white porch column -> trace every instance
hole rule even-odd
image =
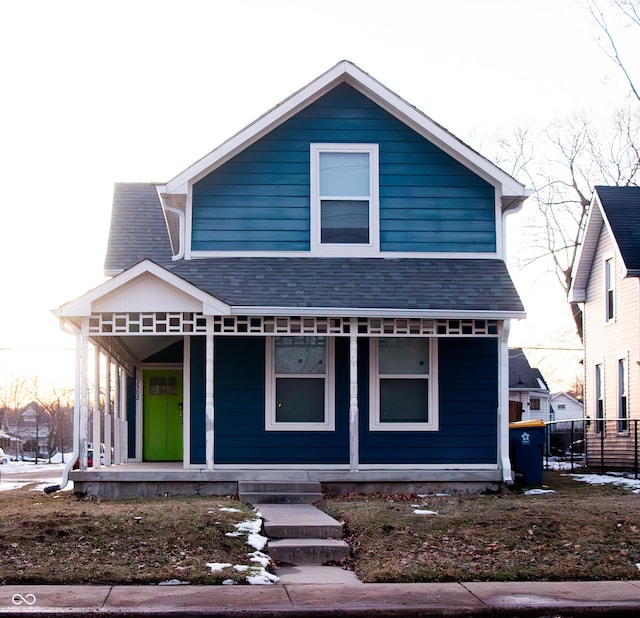
[[[207,316],[206,348],[205,361],[205,398],[206,430],[206,464],[207,470],[213,470],[215,458],[214,455],[214,347],[213,320],[213,316]]]
[[[499,456],[502,469],[503,481],[509,485],[513,483],[513,478],[509,452],[509,360],[508,339],[510,328],[510,324],[509,320],[505,320],[502,326],[501,335],[499,341],[499,373],[498,380],[499,400],[497,413],[498,419],[498,444]]]
[[[357,471],[359,467],[359,425],[358,388],[358,366],[357,355],[358,351],[357,334],[357,318],[351,318],[350,323],[350,331],[349,344],[350,354],[349,365],[350,369],[349,373],[350,387],[349,420],[350,452],[350,471]]]
[[[97,345],[94,350],[94,395],[93,418],[93,433],[92,437],[93,449],[93,468],[100,468],[100,453],[101,433],[100,386],[100,359],[101,355],[99,347]]]
[[[125,368],[121,366],[120,371],[120,424],[118,433],[120,441],[120,447],[119,451],[120,455],[120,463],[126,463],[128,460],[128,431],[127,408],[127,376]]]
[[[104,416],[104,441],[105,445],[104,464],[109,467],[112,463],[111,453],[112,441],[111,393],[112,392],[111,377],[111,372],[112,360],[110,355],[106,355],[105,378],[105,393]]]
[[[121,463],[121,420],[120,416],[122,411],[121,404],[121,375],[122,369],[116,362],[114,381],[114,412],[113,416],[114,420],[114,457],[113,463],[117,465]]]
[[[88,338],[87,334],[88,324],[88,319],[84,319],[83,321],[81,334],[78,339],[78,356],[79,370],[78,383],[79,405],[79,425],[77,429],[78,434],[78,443],[79,469],[85,471],[87,468],[88,416],[89,411],[88,394]]]

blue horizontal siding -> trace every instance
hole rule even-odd
[[[220,464],[308,464],[345,463],[349,462],[348,441],[348,340],[337,341],[338,380],[336,386],[336,430],[332,432],[283,432],[265,431],[265,339],[258,337],[220,337],[215,340],[215,461]]]
[[[379,168],[381,251],[417,251],[494,252],[496,247],[494,189],[490,185],[350,86],[341,84],[194,185],[192,206],[193,220],[192,250],[244,250],[305,251],[310,249],[310,144],[314,142],[357,143],[379,143]],[[470,220],[493,222],[485,226],[468,225]],[[275,218],[288,220],[286,226],[272,225]],[[402,233],[403,228],[413,230],[411,237]],[[471,216],[461,216],[460,211],[473,211]],[[227,218],[234,220],[230,225],[222,222]]]
[[[495,464],[497,460],[498,352],[497,339],[440,338],[438,344],[439,399],[439,430],[435,432],[370,432],[368,415],[361,410],[360,419],[360,460],[362,464],[442,464],[454,466],[458,464]]]

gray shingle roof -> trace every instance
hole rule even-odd
[[[524,312],[523,307],[503,261],[496,259],[465,259],[411,258],[394,259],[372,258],[215,258],[173,262],[167,230],[156,186],[148,183],[120,183],[115,186],[111,227],[104,269],[109,275],[124,270],[144,259],[149,259],[232,306],[398,309],[510,312]]]
[[[630,274],[640,275],[640,187],[614,187],[596,186],[595,190],[599,197],[607,219],[610,225],[626,266]]]
[[[521,348],[509,348],[509,389],[522,390],[548,388],[544,379],[540,371],[536,368],[531,367],[526,356]],[[540,380],[544,386],[541,387]]]
[[[105,274],[114,274],[132,266],[147,257],[165,268],[172,265],[172,254],[165,221],[159,197],[155,185],[150,183],[116,183],[114,191],[111,223],[104,266]]]
[[[172,272],[232,306],[352,308],[523,312],[523,307],[503,261],[496,259],[461,259],[417,258],[387,259],[377,258],[217,258],[182,262],[172,268]]]

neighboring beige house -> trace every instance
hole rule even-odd
[[[550,409],[550,391],[540,371],[536,368],[531,367],[526,356],[521,348],[509,348],[509,384],[510,422],[517,421],[540,420],[547,422],[551,420]]]
[[[583,310],[585,379],[584,390],[585,417],[587,421],[587,457],[600,461],[600,451],[604,451],[604,464],[609,467],[632,467],[634,463],[634,419],[640,418],[636,402],[640,397],[640,309],[639,305],[640,285],[640,187],[607,187],[599,186],[595,188],[584,236],[573,275],[570,301],[582,304]]]

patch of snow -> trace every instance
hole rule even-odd
[[[220,563],[213,562],[209,563],[206,563],[206,567],[210,568],[212,572],[218,572],[223,570],[223,569],[231,567],[233,565],[230,563]]]
[[[555,493],[555,490],[543,489],[531,489],[524,491],[524,495],[540,495],[552,493]]]
[[[271,560],[270,556],[260,551],[256,551],[248,554],[251,562],[256,562],[262,565],[262,567],[266,567],[270,564]]]
[[[248,520],[238,523],[234,525],[238,532],[242,533],[253,534],[258,534],[262,527],[262,519],[256,519],[254,520]]]
[[[236,508],[230,507],[221,507],[220,506],[219,511],[224,512],[239,513],[243,512],[241,510]]]
[[[12,490],[19,489],[29,484],[30,483],[24,482],[0,482],[0,491],[8,491]]]
[[[237,583],[235,580],[231,579],[225,579],[224,581],[223,579],[222,585],[236,585]]]
[[[254,570],[253,574],[246,577],[247,582],[252,585],[271,585],[275,584],[279,581],[279,577],[269,572],[262,568]]]
[[[640,480],[621,477],[616,475],[576,474],[569,475],[576,480],[581,482],[585,482],[592,485],[602,485],[609,484],[617,486],[630,491],[635,494],[640,494]]]
[[[437,515],[438,513],[434,511],[423,509],[415,509],[412,514],[421,515]]]
[[[235,532],[229,532],[225,533],[225,536],[230,537],[238,537],[242,535],[242,533],[237,531]]]
[[[165,586],[182,585],[186,585],[189,583],[176,579],[172,579],[170,580],[166,580],[158,583],[159,586]]]
[[[233,567],[235,571],[240,572],[244,572],[248,570],[249,570],[249,566],[245,565],[236,565]]]
[[[247,542],[250,546],[259,551],[261,551],[265,546],[267,544],[268,538],[262,535],[256,533],[252,533],[248,535]]]

